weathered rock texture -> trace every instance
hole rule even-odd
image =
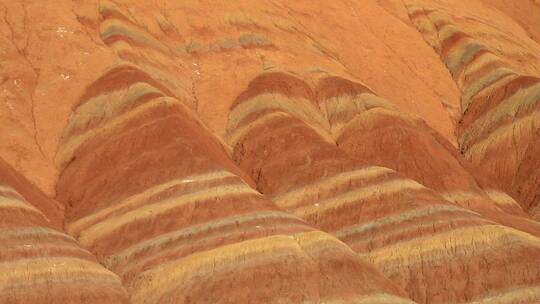
[[[540,3],[536,0],[472,0],[200,1],[65,0],[51,1],[1,1],[0,15],[0,303],[536,303],[540,302],[540,79]]]

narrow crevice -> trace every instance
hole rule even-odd
[[[11,40],[14,47],[22,58],[32,70],[34,75],[34,79],[31,90],[29,95],[31,104],[31,116],[33,127],[33,139],[42,157],[46,160],[46,157],[42,147],[38,139],[38,133],[36,117],[35,110],[35,94],[36,90],[40,77],[40,72],[39,68],[36,68],[29,58],[27,50],[29,43],[29,34],[27,34],[24,47],[20,48],[17,44],[15,40],[15,33],[13,25],[9,21],[7,17],[8,13],[8,8],[4,6],[4,16],[3,18],[10,32]],[[27,13],[26,8],[23,1],[22,3],[23,19],[23,28],[25,33],[30,33],[27,29]]]

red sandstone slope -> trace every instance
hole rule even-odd
[[[459,161],[442,147],[426,155],[420,140],[433,146],[440,145],[424,123],[423,128],[428,135],[406,134],[414,131],[414,119],[385,108],[385,101],[373,95],[361,97],[348,106],[351,96],[340,96],[341,100],[328,101],[338,93],[356,94],[370,91],[360,85],[334,78],[323,80],[318,96],[326,102],[334,133],[330,134],[330,127],[319,110],[313,93],[308,85],[298,78],[282,73],[268,73],[256,78],[238,98],[229,115],[228,141],[233,147],[233,158],[245,171],[250,172],[261,192],[271,198],[276,205],[337,236],[354,250],[367,258],[388,277],[404,288],[412,299],[421,303],[463,302],[472,299],[482,300],[496,294],[502,296],[516,286],[533,291],[540,282],[540,270],[536,266],[540,261],[540,223],[529,220],[522,212],[515,216],[508,214],[477,187],[471,190],[462,186],[469,179],[470,187],[474,187],[474,180],[460,165]],[[386,136],[361,128],[361,124],[374,128],[385,128],[391,142],[380,148],[378,141]],[[394,158],[381,161],[370,155],[389,152]],[[448,176],[443,181],[437,176],[447,168],[454,171],[455,176]],[[466,269],[475,269],[474,273],[457,273],[452,270],[458,265]],[[388,168],[373,165],[389,166],[424,183],[423,185]],[[500,277],[494,273],[504,273],[507,268],[515,270],[516,275]],[[459,279],[464,276],[474,276],[476,283],[470,284]],[[399,144],[401,151],[391,153],[393,143]],[[415,166],[416,161],[425,162],[426,166]],[[378,124],[375,120],[393,116]],[[347,116],[355,119],[347,124]],[[409,166],[398,166],[405,161]],[[491,267],[482,268],[483,262]],[[404,159],[395,158],[402,153]],[[364,150],[376,150],[372,154]]]
[[[540,301],[540,128],[538,110],[540,77],[539,8],[537,1],[470,0],[262,1],[204,1],[60,0],[56,1],[0,1],[0,158],[0,303],[380,303],[534,303]]]

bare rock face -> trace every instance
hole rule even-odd
[[[430,6],[430,3],[422,3],[417,6],[410,6],[411,17],[425,34],[438,39],[431,39],[432,46],[437,50],[462,91],[461,106],[462,116],[456,129],[461,152],[479,170],[490,176],[497,177],[495,184],[516,199],[534,218],[538,218],[538,205],[540,201],[540,178],[539,174],[540,157],[538,153],[540,118],[538,110],[540,105],[540,82],[538,66],[540,50],[538,45],[517,35],[513,35],[487,28],[480,17],[471,16],[464,22],[463,17],[457,18],[457,9],[453,10],[446,7]],[[521,64],[525,61],[531,64]]]
[[[0,303],[517,303],[540,303],[540,3],[536,0],[510,1],[503,0],[227,1],[136,1],[128,0],[0,1]]]
[[[80,245],[75,238],[62,231],[59,219],[63,218],[63,210],[57,202],[49,199],[0,159],[0,238],[2,246],[0,250],[0,267],[2,275],[0,277],[0,303],[128,303],[128,295],[122,284],[121,279],[114,273],[102,266],[91,253]]]
[[[410,303],[401,291],[349,248],[330,235],[314,229],[299,218],[278,209],[242,179],[243,174],[232,162],[218,139],[207,130],[188,107],[174,97],[148,75],[132,66],[120,66],[112,69],[90,86],[67,126],[58,154],[63,170],[57,187],[58,199],[66,204],[66,230],[96,255],[101,263],[120,275],[133,303],[157,302],[162,303],[225,303],[253,301],[263,303],[298,302],[350,302],[391,301],[395,303]],[[92,114],[98,109],[107,114],[97,117]]]
[[[256,78],[238,98],[229,115],[229,141],[233,147],[233,158],[245,171],[250,172],[261,192],[271,198],[276,205],[335,235],[357,252],[368,259],[388,277],[405,289],[413,300],[423,303],[462,302],[471,299],[481,299],[493,294],[502,295],[517,285],[533,289],[540,281],[540,271],[535,265],[540,262],[539,225],[524,218],[513,219],[500,208],[498,214],[514,228],[498,224],[494,215],[499,207],[486,196],[484,200],[467,203],[458,199],[447,201],[443,196],[449,194],[437,178],[429,178],[428,174],[453,161],[457,171],[474,181],[448,152],[433,153],[418,156],[428,162],[427,166],[409,166],[401,171],[411,176],[426,175],[424,184],[433,184],[433,189],[401,175],[390,168],[363,164],[347,155],[346,151],[370,164],[381,164],[377,160],[351,147],[351,140],[369,149],[377,146],[377,139],[363,141],[363,136],[372,134],[373,130],[357,128],[362,123],[370,127],[378,127],[377,119],[388,119],[383,115],[398,116],[383,123],[386,133],[396,136],[391,140],[406,144],[411,141],[406,133],[415,121],[383,107],[387,102],[373,95],[363,86],[335,78],[325,79],[319,89],[319,97],[326,100],[334,136],[345,146],[343,151],[337,147],[329,130],[328,122],[318,110],[314,95],[308,85],[293,76],[281,73],[269,73]],[[334,93],[348,93],[370,94],[354,99],[355,103],[347,104],[351,99],[329,99]],[[503,278],[493,274],[506,268],[519,269],[519,275]],[[419,145],[403,146],[401,153],[414,154],[425,147]],[[479,283],[470,284],[458,278],[473,275]],[[474,270],[474,274],[455,272],[456,267]],[[416,141],[436,141],[435,137],[425,139],[417,135],[412,137]],[[354,110],[360,113],[348,124],[343,124],[346,117],[355,116]],[[392,130],[397,123],[404,130]],[[408,156],[406,161],[415,163],[414,157]],[[324,90],[329,84],[334,90]],[[490,267],[483,269],[483,262]],[[519,228],[536,235],[523,232]]]

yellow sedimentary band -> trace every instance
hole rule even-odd
[[[276,220],[285,219],[296,221],[303,226],[302,220],[288,213],[277,211],[258,211],[250,213],[222,218],[213,221],[191,226],[187,228],[164,234],[158,236],[138,243],[108,257],[104,260],[104,264],[110,268],[114,268],[119,262],[128,261],[132,267],[142,263],[146,260],[154,259],[156,255],[165,256],[179,247],[177,246],[156,251],[149,256],[145,255],[143,259],[137,258],[137,256],[166,245],[170,245],[177,241],[187,237],[194,240],[198,241],[208,242],[212,239],[216,239],[216,235],[202,236],[204,237],[196,236],[213,231],[219,232],[219,228],[234,224],[238,226],[242,224],[260,220],[272,219]],[[129,267],[123,267],[119,271],[120,275],[130,270]],[[253,226],[253,230],[261,228],[257,226]],[[223,238],[223,234],[219,234],[217,238]],[[306,224],[306,229],[310,228]]]
[[[7,247],[0,251],[1,255],[0,262],[4,263],[8,263],[19,260],[20,257],[27,258],[31,256],[35,256],[40,258],[53,257],[79,257],[82,259],[93,259],[92,254],[86,250],[72,243],[60,243],[56,241],[28,240],[23,243],[25,244],[9,242]]]
[[[509,195],[505,192],[497,189],[488,189],[484,191],[486,192],[486,193],[490,198],[492,200],[499,205],[504,206],[510,206],[513,208],[519,208],[517,209],[523,211],[523,210],[520,204]]]
[[[309,253],[311,257],[315,257],[319,253],[329,249],[334,250],[339,250],[343,252],[355,253],[346,244],[333,237],[330,237],[327,233],[320,231],[312,231],[308,232],[304,232],[296,234],[292,236],[304,251]]]
[[[252,114],[272,109],[280,109],[304,121],[325,139],[331,143],[335,143],[328,132],[329,128],[328,122],[316,106],[310,101],[304,98],[292,97],[288,97],[279,93],[264,93],[243,101],[239,104],[230,112],[227,129],[231,134],[245,118]]]
[[[32,205],[21,200],[12,198],[0,197],[0,212],[2,208],[9,209],[18,209],[33,212],[45,217],[45,215],[38,209]]]
[[[169,49],[165,46],[158,40],[149,34],[140,30],[136,28],[132,25],[126,23],[118,19],[106,19],[101,23],[100,28],[100,33],[103,40],[106,40],[111,37],[116,36],[120,36],[128,38],[136,42],[141,43],[148,46],[156,49],[164,53],[169,53]]]
[[[492,147],[499,144],[504,140],[516,142],[516,139],[520,138],[522,134],[533,134],[536,129],[540,128],[540,111],[536,111],[526,116],[515,120],[512,123],[506,124],[498,128],[486,137],[476,142],[466,150],[465,154],[466,158],[473,161],[473,163],[478,163],[483,159],[489,147]],[[511,148],[515,150],[516,159],[514,160],[518,163],[525,152],[526,145],[520,147],[519,145]],[[527,127],[530,130],[524,131]]]
[[[450,18],[447,12],[444,12],[440,10],[435,9],[431,9],[432,11],[427,14],[430,20],[434,25],[435,26],[441,30],[447,27],[454,26],[449,23],[450,22]],[[443,35],[441,35],[441,41],[443,41],[447,38]]]
[[[462,113],[465,113],[470,103],[472,98],[482,90],[485,89],[494,84],[501,79],[516,74],[513,70],[505,67],[497,67],[483,75],[483,76],[471,83],[466,83],[462,88]]]
[[[372,166],[350,171],[338,173],[330,177],[320,179],[310,184],[297,188],[295,188],[283,194],[276,196],[272,199],[275,204],[281,208],[286,209],[291,209],[306,201],[310,201],[315,202],[320,200],[321,193],[332,193],[332,189],[338,188],[342,185],[347,184],[354,180],[374,179],[378,177],[385,176],[396,171],[383,167]]]
[[[129,15],[124,13],[115,3],[107,0],[103,0],[99,2],[99,13],[102,15],[113,14],[117,14],[133,22],[133,21],[129,16]]]
[[[270,112],[260,116],[255,120],[239,128],[232,130],[232,132],[227,135],[227,141],[230,145],[234,147],[237,143],[243,139],[253,130],[268,123],[273,121],[273,120],[286,118],[291,116],[287,113],[279,110],[275,112]]]
[[[470,76],[478,72],[483,68],[487,66],[499,63],[502,65],[503,61],[499,57],[495,55],[491,52],[484,52],[472,61],[462,69],[461,73],[455,77],[457,83],[460,88],[465,85],[468,79],[469,81]]]
[[[444,219],[424,218],[422,222],[412,224],[404,227],[400,226],[396,227],[392,226],[387,227],[383,230],[377,230],[371,231],[367,234],[363,235],[351,235],[347,238],[341,239],[345,242],[360,254],[375,250],[393,244],[424,237],[428,234],[432,236],[436,234],[455,229],[460,226],[460,228],[484,225],[494,225],[498,223],[481,218],[463,215],[455,216],[451,218]]]
[[[44,227],[26,227],[24,228],[8,228],[0,229],[0,243],[3,243],[9,240],[19,239],[23,240],[28,239],[35,239],[41,242],[41,239],[46,238],[53,237],[63,239],[70,241],[76,242],[76,240],[71,236],[59,231]]]
[[[461,140],[461,145],[467,147],[470,141],[474,141],[491,130],[502,120],[510,117],[514,117],[521,113],[535,110],[540,102],[540,80],[539,82],[529,87],[520,89],[512,95],[508,97],[495,107],[483,114],[467,127],[467,129],[462,133]]]
[[[14,285],[25,285],[30,286],[38,284],[49,284],[52,282],[64,283],[69,284],[70,282],[83,280],[90,283],[94,282],[99,283],[108,282],[108,284],[120,285],[121,283],[118,276],[97,263],[82,259],[62,257],[53,257],[51,258],[44,258],[22,259],[5,263],[0,263],[0,290],[4,288],[9,289]]]
[[[447,50],[446,58],[443,58],[448,68],[454,77],[458,75],[456,72],[474,56],[478,51],[487,49],[486,46],[472,38],[468,37],[461,38],[452,45],[450,50]],[[452,25],[448,24],[440,29],[438,33],[441,43],[449,39],[452,39],[452,36],[462,34],[462,32]]]
[[[478,298],[468,303],[471,304],[503,304],[526,303],[540,303],[540,285],[531,285],[529,286],[520,286],[511,288],[507,290],[491,292],[487,295],[482,298]]]
[[[356,299],[353,302],[345,300],[343,301],[325,301],[325,303],[340,304],[348,304],[352,303],[359,304],[410,304],[417,303],[408,299],[388,294],[377,294],[373,295],[370,295]]]
[[[444,199],[450,202],[454,202],[456,203],[470,200],[481,199],[485,199],[485,197],[482,197],[481,193],[471,191],[455,190],[453,191],[444,191],[438,192]]]
[[[396,109],[393,105],[385,99],[370,93],[363,93],[355,96],[340,96],[327,99],[324,103],[325,113],[331,124],[331,129],[334,136],[336,139],[338,133],[341,133],[341,129],[357,114],[362,113],[371,109],[379,107],[389,109]],[[350,114],[346,116],[342,114]],[[338,119],[334,117],[338,115]],[[344,117],[340,117],[341,114]]]
[[[540,239],[527,233],[511,228],[505,226],[495,225],[484,225],[457,229],[445,233],[413,239],[383,247],[375,250],[365,255],[367,258],[386,274],[399,272],[409,268],[417,263],[438,262],[455,259],[461,257],[467,257],[480,255],[486,252],[515,245],[523,245],[536,250],[540,250]],[[475,247],[475,251],[470,249]]]
[[[86,247],[92,247],[97,240],[118,229],[135,221],[154,218],[160,215],[166,214],[175,209],[184,205],[194,203],[205,200],[222,198],[234,196],[251,195],[262,195],[244,183],[229,185],[224,185],[203,189],[203,190],[174,197],[149,205],[143,205],[138,208],[114,217],[108,218],[82,231],[78,240]]]
[[[451,37],[457,34],[464,34],[461,30],[453,24],[449,22],[448,17],[443,16],[440,12],[434,11],[427,15],[430,21],[437,28],[438,36],[441,46],[446,40],[451,39]],[[441,26],[435,24],[446,23]]]
[[[66,126],[64,134],[69,135],[76,130],[83,129],[87,127],[91,120],[96,118],[107,119],[113,117],[125,107],[131,104],[146,95],[155,94],[166,95],[162,91],[145,82],[137,82],[126,88],[121,88],[92,98],[86,101],[75,110],[67,126]]]
[[[510,74],[501,78],[494,82],[489,86],[480,90],[474,97],[473,96],[469,102],[468,100],[468,105],[470,106],[472,102],[479,102],[481,103],[485,101],[483,100],[489,99],[489,98],[495,91],[500,89],[507,85],[513,80],[519,77],[519,75],[515,74]]]
[[[406,179],[395,179],[393,180],[385,181],[380,183],[358,188],[352,190],[321,201],[317,201],[312,205],[294,209],[294,213],[299,216],[304,217],[323,212],[326,212],[333,209],[338,209],[375,196],[387,195],[408,190],[425,190],[429,189],[414,180]]]
[[[239,271],[245,267],[264,264],[274,261],[289,259],[293,256],[305,257],[310,259],[293,236],[279,235],[245,241],[190,255],[180,260],[164,264],[143,273],[130,285],[132,292],[131,300],[133,304],[142,303],[154,303],[177,290],[188,290],[193,280],[197,280],[228,271]],[[327,239],[331,237],[326,235]]]
[[[78,148],[88,140],[96,136],[108,134],[115,132],[115,129],[135,118],[154,108],[157,108],[165,106],[179,106],[184,107],[183,103],[174,98],[168,97],[161,97],[152,100],[124,114],[114,117],[107,121],[107,123],[99,128],[90,130],[72,137],[64,144],[59,148],[56,160],[58,164],[62,167],[71,159]]]
[[[363,126],[370,126],[375,125],[375,120],[382,116],[388,116],[399,120],[413,126],[418,125],[419,121],[419,118],[411,114],[400,111],[397,111],[385,108],[373,108],[358,115],[347,124],[338,132],[336,132],[335,136],[338,141],[340,140],[342,135],[350,129],[357,127],[358,125]]]
[[[109,47],[119,55],[126,55],[128,54],[134,56],[138,56],[137,52],[127,41],[123,40],[118,40],[109,45]]]
[[[196,183],[199,184],[207,182],[214,181],[230,177],[235,177],[235,175],[227,171],[213,171],[178,179],[171,180],[167,182],[147,188],[145,191],[138,193],[124,199],[119,202],[112,203],[109,207],[99,210],[85,217],[79,219],[67,225],[66,230],[73,235],[78,235],[82,229],[83,230],[105,219],[118,212],[125,212],[141,206],[148,198],[179,185]]]
[[[351,112],[356,113],[360,113],[368,110],[373,108],[380,107],[384,108],[395,109],[395,108],[390,102],[383,98],[378,96],[371,93],[363,93],[356,95],[352,96],[344,95],[330,98],[325,100],[324,103],[326,109],[326,113],[332,122],[332,116],[338,114]]]
[[[2,197],[9,196],[13,198],[18,198],[16,199],[24,200],[24,199],[16,190],[11,187],[0,183],[0,199],[2,199]]]
[[[346,238],[352,235],[357,234],[376,229],[389,225],[420,218],[435,214],[446,213],[465,213],[469,214],[468,219],[480,214],[457,206],[439,204],[441,205],[433,205],[421,207],[395,214],[385,215],[385,216],[369,222],[358,224],[343,228],[331,233],[341,239]],[[449,218],[449,222],[454,218]]]

